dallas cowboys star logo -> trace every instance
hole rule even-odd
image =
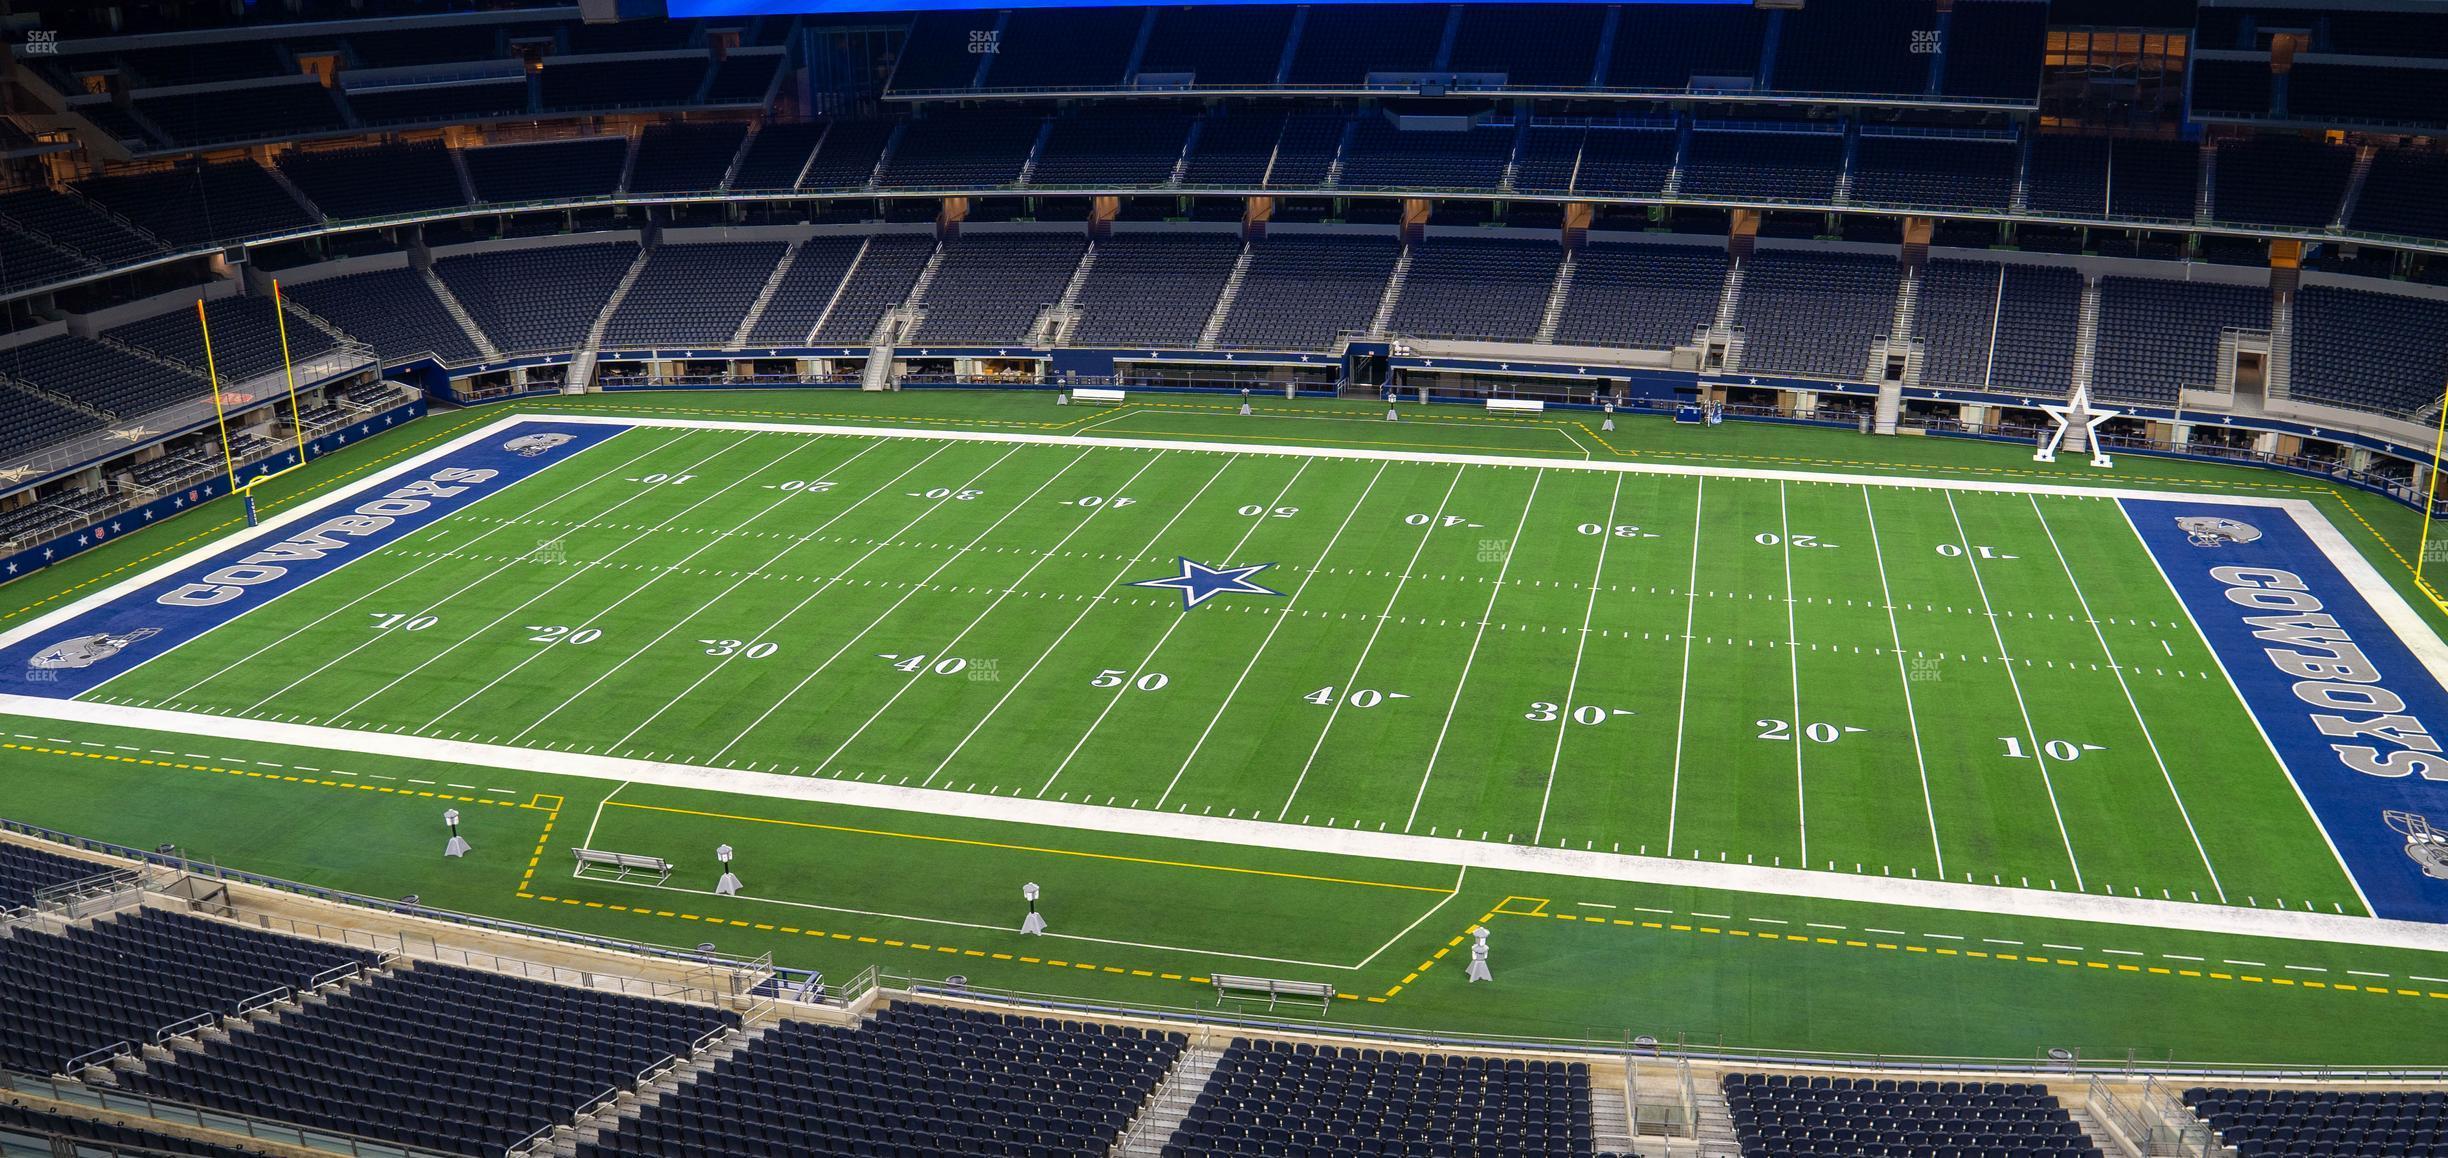
[[[1238,593],[1278,596],[1284,594],[1249,581],[1249,577],[1273,565],[1268,563],[1237,567],[1213,568],[1180,556],[1181,574],[1162,578],[1132,582],[1132,586],[1176,589],[1182,592],[1184,612],[1219,594]]]

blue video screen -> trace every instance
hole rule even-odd
[[[938,10],[991,10],[1025,8],[1141,7],[1147,0],[667,0],[668,15],[674,18],[732,17],[765,15],[887,13]],[[1750,5],[1754,0],[1662,0],[1673,4]],[[1286,0],[1201,0],[1201,4],[1241,4],[1282,3]],[[1307,3],[1380,3],[1384,0],[1301,0]],[[1553,0],[1471,0],[1475,3],[1539,3]]]

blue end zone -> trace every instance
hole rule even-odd
[[[293,521],[253,534],[173,573],[0,650],[0,693],[69,699],[253,609],[607,439],[627,428],[607,425],[531,422],[486,437],[403,473],[359,487]]]
[[[2435,737],[2448,720],[2448,693],[2287,512],[2272,509],[2165,500],[2124,499],[2121,504],[2234,682],[2377,917],[2448,923],[2448,880],[2430,877],[2413,853],[2448,851],[2409,835],[2410,817],[2425,817],[2448,829],[2448,757]]]

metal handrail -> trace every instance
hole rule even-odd
[[[515,1156],[525,1155],[533,1153],[535,1148],[559,1129],[559,1123],[552,1123],[539,1128],[514,1143],[505,1151],[506,1155]]]
[[[2163,226],[2257,237],[2357,241],[2425,252],[2448,251],[2448,240],[2350,228],[2282,227],[2216,220],[2203,225],[2192,218],[2111,214],[2083,217],[2013,212],[2007,208],[1931,204],[1915,206],[1833,206],[1822,200],[1727,198],[1560,191],[1545,193],[1501,190],[1489,187],[1406,186],[1364,187],[1351,185],[1270,187],[1175,184],[1144,185],[966,185],[876,187],[871,185],[656,192],[639,195],[616,193],[506,201],[325,221],[255,237],[237,235],[165,250],[147,257],[0,294],[0,301],[34,296],[160,264],[221,252],[233,245],[268,245],[332,234],[450,219],[544,209],[671,204],[754,202],[778,198],[934,196],[946,193],[1077,192],[1257,195],[1370,193],[1409,196],[1502,197],[1512,200],[1749,207],[1820,206],[1841,210],[1905,211],[1910,208],[1937,210],[1966,219],[2116,227]],[[995,95],[962,90],[960,96]],[[1796,97],[1817,102],[1843,99]]]
[[[69,1058],[62,1064],[60,1073],[64,1075],[107,1062],[111,1059],[134,1052],[135,1047],[130,1041],[120,1040]]]
[[[281,986],[242,1000],[234,1006],[233,1013],[237,1016],[243,1016],[254,1011],[291,1000],[296,996],[296,990],[288,986]]]
[[[1611,97],[1632,100],[1688,100],[1715,103],[1796,104],[1843,104],[1876,107],[1957,107],[2011,110],[2036,108],[2036,98],[1948,96],[1932,100],[1925,94],[1886,94],[1813,90],[1762,90],[1697,87],[1511,84],[1507,70],[1406,69],[1382,70],[1374,75],[1414,79],[1335,83],[1263,84],[1197,84],[1051,85],[969,88],[895,89],[884,93],[884,100],[908,103],[932,99],[1024,98],[1045,96],[1248,95],[1262,96],[1412,94],[1427,88],[1422,79],[1439,81],[1444,92],[1527,97],[1548,96],[1582,98]],[[1469,77],[1507,76],[1507,82],[1487,83]]]
[[[2106,1087],[2101,1077],[2095,1075],[2088,1078],[2086,1088],[2085,1109],[2096,1116],[2111,1120],[2113,1125],[2130,1141],[2147,1149],[2151,1146],[2156,1132],[2138,1109],[2127,1104]]]
[[[1637,1056],[1782,1067],[1992,1074],[2041,1074],[2061,1079],[2069,1074],[2145,1072],[2173,1076],[2302,1081],[2448,1081],[2448,1067],[2302,1066],[2117,1059],[2096,1061],[2048,1062],[2020,1058],[1786,1050],[1661,1039],[1657,1044],[1630,1046]],[[1430,1033],[1407,1027],[1341,1020],[1317,1021],[1221,1012],[1200,1006],[1110,1005],[1060,995],[968,984],[952,986],[938,980],[880,971],[879,978],[910,994],[988,1001],[1113,1017],[1158,1018],[1187,1027],[1220,1026],[1297,1033],[1319,1033],[1454,1048],[1623,1056],[1632,1038],[1551,1037]]]
[[[12,1090],[79,1106],[96,1108],[152,1120],[231,1133],[260,1140],[367,1158],[454,1158],[436,1151],[339,1132],[279,1123],[238,1112],[211,1110],[131,1092],[89,1085],[70,1079],[38,1076],[0,1069],[0,1090]]]
[[[191,1035],[218,1023],[221,1015],[211,1012],[201,1012],[163,1026],[155,1030],[151,1036],[151,1044],[159,1045],[174,1039]]]
[[[310,991],[317,991],[334,982],[356,975],[360,970],[360,965],[355,962],[345,962],[312,975],[308,980],[306,988]]]
[[[683,1058],[677,1054],[668,1054],[632,1075],[629,1087],[633,1090],[641,1090],[646,1086],[683,1064]]]

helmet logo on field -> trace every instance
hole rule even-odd
[[[503,444],[503,448],[526,457],[536,457],[573,441],[573,435],[555,432],[524,435],[509,440]]]
[[[2429,878],[2448,881],[2448,835],[2435,830],[2425,815],[2389,809],[2383,813],[2383,821],[2406,840],[2405,852]]]
[[[2229,544],[2247,544],[2261,539],[2262,533],[2256,527],[2231,518],[2208,516],[2184,516],[2175,520],[2180,529],[2184,531],[2192,544],[2199,547],[2216,547]]]
[[[88,668],[101,661],[114,657],[130,645],[158,634],[160,629],[147,627],[123,633],[98,633],[61,641],[41,650],[29,660],[29,668],[41,671]]]

